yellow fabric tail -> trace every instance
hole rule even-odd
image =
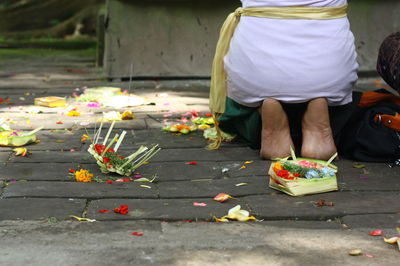
[[[219,149],[223,141],[222,131],[221,130],[219,126],[219,119],[221,116],[221,114],[215,114],[214,112],[213,116],[214,120],[214,124],[216,131],[217,134],[215,139],[211,140],[211,142],[207,147],[208,150],[214,150]]]

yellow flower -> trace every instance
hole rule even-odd
[[[121,117],[122,120],[132,120],[135,116],[131,111],[127,110],[125,111],[124,111]]]
[[[87,182],[91,182],[93,177],[93,173],[92,175],[88,170],[81,169],[81,170],[75,172],[75,178],[77,182],[82,182],[86,183]]]
[[[79,112],[75,110],[72,110],[68,112],[67,115],[68,116],[80,116],[80,112]]]
[[[83,134],[81,140],[81,142],[85,142],[89,139],[91,138],[86,134]]]

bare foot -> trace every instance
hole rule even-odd
[[[262,118],[262,135],[260,155],[262,159],[268,159],[281,158],[286,157],[290,155],[290,146],[294,147],[292,139],[291,140],[288,118],[279,101],[272,99],[265,99],[260,110]]]
[[[302,157],[309,158],[324,160],[327,160],[331,158],[331,156],[335,154],[337,150],[334,141],[330,124],[328,106],[327,102],[325,98],[317,98],[309,102],[308,106],[303,118],[302,123],[303,142],[301,151]]]

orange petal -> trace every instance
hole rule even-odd
[[[226,201],[230,198],[232,198],[231,196],[225,193],[220,193],[213,198],[214,200],[219,202],[222,203]]]

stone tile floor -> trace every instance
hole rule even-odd
[[[171,222],[187,220],[210,222],[216,216],[224,216],[231,207],[239,204],[265,223],[285,224],[294,222],[293,227],[319,227],[320,223],[330,224],[339,230],[363,228],[381,228],[393,233],[400,224],[400,168],[390,168],[385,164],[367,163],[363,169],[353,168],[354,162],[342,159],[336,162],[340,169],[338,180],[341,189],[337,192],[294,198],[268,188],[267,172],[270,162],[258,159],[258,151],[252,150],[241,144],[225,144],[219,151],[209,151],[204,148],[207,143],[199,132],[179,136],[161,131],[165,114],[173,117],[167,119],[180,118],[181,114],[195,110],[203,114],[208,112],[208,81],[202,80],[152,80],[127,82],[119,81],[106,81],[101,75],[101,70],[95,68],[91,60],[71,57],[55,58],[32,57],[28,59],[20,58],[9,59],[0,62],[0,98],[10,98],[10,104],[0,104],[0,117],[13,121],[12,127],[16,129],[29,129],[45,126],[38,134],[41,142],[27,147],[30,153],[28,157],[16,157],[10,148],[0,147],[0,221],[45,221],[52,219],[70,221],[69,215],[92,218],[101,221],[148,221]],[[145,188],[134,182],[108,184],[104,183],[76,183],[68,177],[68,169],[82,167],[91,171],[97,176],[106,178],[86,151],[88,146],[80,141],[82,134],[92,134],[103,111],[118,110],[122,109],[78,107],[82,115],[78,117],[66,117],[64,108],[50,108],[33,106],[33,98],[41,96],[70,96],[79,87],[109,86],[131,88],[130,92],[146,98],[147,105],[129,108],[136,115],[135,119],[116,123],[116,131],[128,130],[121,153],[127,153],[141,145],[160,144],[162,151],[138,170],[145,177],[150,178],[157,174],[157,180]],[[101,209],[112,209],[122,204],[129,204],[130,212],[124,216],[113,212],[99,213]],[[211,199],[221,191],[236,197],[223,205]],[[336,203],[331,207],[316,207],[315,202],[322,199]],[[359,86],[366,89],[374,86],[369,80]],[[193,206],[194,202],[207,203],[206,207]],[[241,170],[244,161],[255,161]],[[198,165],[187,165],[191,161],[197,161]],[[246,183],[249,185],[237,187],[237,183]],[[70,69],[84,69],[71,73]],[[60,120],[64,124],[55,124]]]

